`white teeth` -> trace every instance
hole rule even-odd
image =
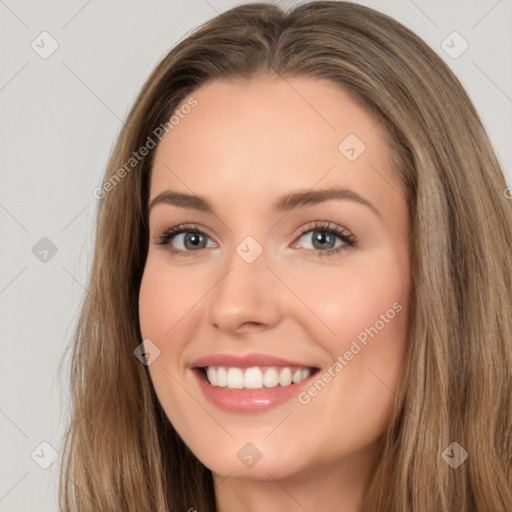
[[[279,382],[281,386],[287,386],[291,384],[292,382],[292,372],[290,368],[283,368],[280,373],[279,378]]]
[[[301,381],[306,379],[310,376],[311,372],[312,371],[308,368],[306,369],[302,369],[301,372]]]
[[[263,379],[263,383],[265,387],[276,387],[279,383],[279,375],[277,369],[273,367],[266,369]]]
[[[253,368],[249,368],[245,371],[244,380],[244,387],[248,389],[261,389],[263,386],[263,375],[259,368],[255,367]]]
[[[226,368],[219,368],[217,371],[217,385],[220,387],[226,387],[227,383],[227,373],[225,369]],[[212,366],[211,368],[215,371],[215,370]]]
[[[208,380],[212,386],[217,386],[218,384],[218,380],[217,373],[213,367],[208,367],[207,372],[207,376]]]
[[[212,386],[225,387],[229,389],[255,389],[270,388],[278,386],[285,387],[291,385],[292,383],[296,384],[308,378],[311,373],[311,368],[266,367],[266,370],[259,367],[252,367],[244,369],[233,367],[228,368],[224,367],[215,367],[211,366],[206,369],[207,380]]]
[[[297,383],[301,381],[302,380],[301,378],[302,372],[301,374],[301,369],[297,369],[293,374],[293,375],[292,379],[293,383]],[[214,386],[213,381],[210,381]]]
[[[227,387],[234,389],[242,389],[244,386],[244,374],[240,368],[230,368],[227,372]]]

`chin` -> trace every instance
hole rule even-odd
[[[266,441],[242,441],[230,439],[225,445],[217,444],[216,450],[204,448],[194,452],[197,458],[209,469],[214,473],[222,477],[263,480],[267,481],[286,478],[306,469],[304,453],[294,447],[286,447],[282,445],[271,444]]]

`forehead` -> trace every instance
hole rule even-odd
[[[318,79],[302,78],[259,77],[247,80],[214,81],[194,91],[191,95],[197,103],[192,109],[183,109],[178,122],[166,133],[157,147],[152,172],[150,195],[151,199],[164,190],[169,189],[211,197],[214,202],[233,203],[236,196],[241,204],[266,205],[272,196],[277,197],[291,190],[340,186],[351,188],[362,195],[383,199],[393,193],[390,183],[395,179],[390,174],[390,150],[386,144],[382,127],[340,88],[332,83]],[[187,103],[190,97],[182,101],[181,106]]]

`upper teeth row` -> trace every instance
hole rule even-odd
[[[311,372],[310,368],[271,367],[269,367],[263,370],[258,367],[251,367],[244,370],[236,367],[227,368],[211,366],[207,368],[207,379],[212,386],[225,387],[232,389],[260,389],[264,387],[288,386],[293,383],[298,383],[308,378]]]

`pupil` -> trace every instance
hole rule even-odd
[[[316,236],[313,237],[314,244],[315,242],[319,242],[324,245],[320,245],[320,248],[325,248],[325,243],[327,239],[331,239],[330,242],[332,242],[334,237],[334,235],[333,234],[320,231],[316,231]]]
[[[186,246],[187,242],[191,242],[193,247],[197,248],[198,244],[200,243],[200,239],[203,235],[199,233],[187,233],[185,239],[185,244]]]

